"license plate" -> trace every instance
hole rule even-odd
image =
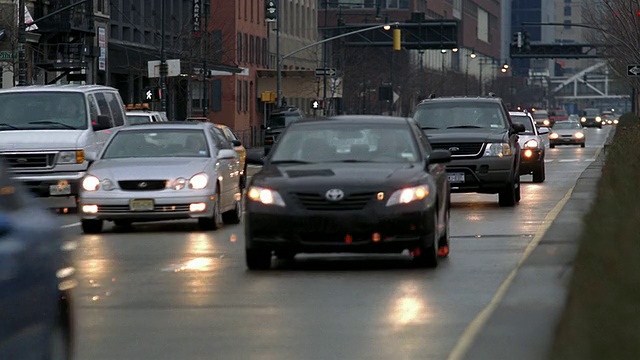
[[[67,184],[63,185],[50,185],[49,188],[50,195],[54,196],[59,195],[70,195],[71,193],[71,186],[70,184]]]
[[[133,211],[153,211],[154,209],[154,200],[150,199],[135,199],[130,201],[130,210]]]
[[[464,183],[465,181],[465,174],[463,173],[448,173],[448,179],[450,183]]]

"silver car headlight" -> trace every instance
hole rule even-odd
[[[277,191],[261,187],[251,186],[247,192],[247,198],[253,201],[261,203],[265,205],[274,205],[284,207],[285,205],[284,201],[280,194]]]
[[[103,190],[107,191],[111,191],[115,189],[115,184],[109,179],[103,179],[100,183],[100,188]]]
[[[84,150],[77,150],[75,151],[62,151],[58,153],[57,163],[62,164],[79,164],[83,163],[85,159]]]
[[[511,147],[508,143],[488,143],[483,156],[492,156],[490,157],[496,156],[498,157],[509,156],[513,154]]]
[[[170,188],[174,189],[175,190],[180,190],[186,187],[187,181],[185,178],[179,178],[175,180],[170,184]]]
[[[402,189],[394,191],[387,202],[386,206],[391,206],[401,204],[405,204],[424,199],[429,195],[429,187],[426,185],[417,186]]]
[[[87,175],[82,181],[82,188],[86,191],[95,191],[99,189],[101,181],[95,176],[91,175]]]
[[[206,188],[208,184],[209,180],[208,176],[204,173],[200,173],[195,175],[189,180],[189,184],[190,188],[196,190],[200,190]]]
[[[538,148],[539,144],[537,140],[534,139],[530,139],[524,143],[524,147],[527,148]]]

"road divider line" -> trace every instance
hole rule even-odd
[[[537,246],[554,220],[570,198],[575,187],[575,183],[563,197],[546,216],[541,227],[527,246],[516,266],[509,274],[500,286],[490,301],[476,316],[463,332],[448,357],[448,360],[462,360],[465,356],[476,338],[490,317],[500,304],[523,264]]]
[[[80,226],[82,224],[79,222],[77,222],[75,223],[63,225],[62,224],[61,228],[68,228]]]

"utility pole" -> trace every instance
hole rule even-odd
[[[208,111],[208,92],[207,71],[208,42],[207,34],[208,36],[208,26],[209,0],[204,0],[204,31],[202,39],[203,65],[203,73],[202,96],[202,115],[206,118]]]
[[[23,86],[27,85],[27,80],[26,51],[25,47],[26,43],[26,35],[25,12],[25,0],[18,0],[18,23],[19,21],[18,30],[18,50],[19,72],[18,85]]]
[[[323,115],[327,117],[327,107],[328,109],[327,102],[327,77],[328,59],[327,55],[328,49],[328,42],[323,43],[323,68],[325,69],[323,75]],[[328,14],[328,0],[324,0],[324,27],[327,28]],[[323,37],[326,38],[326,29],[323,32]]]
[[[161,38],[160,71],[161,104],[161,111],[166,113],[167,109],[167,68],[166,50],[165,46],[166,30],[166,26],[165,22],[166,18],[166,0],[161,0]]]
[[[281,70],[282,64],[281,54],[280,37],[281,17],[280,4],[280,0],[274,0],[278,2],[277,6],[276,17],[276,56],[277,80],[276,103],[279,109],[282,105],[282,74]]]

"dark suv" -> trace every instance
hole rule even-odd
[[[271,113],[267,121],[264,136],[264,155],[268,154],[280,135],[289,124],[296,122],[304,118],[302,111],[295,107],[284,107],[275,110]]]
[[[525,130],[522,124],[512,123],[507,109],[500,98],[492,97],[469,98],[465,97],[445,97],[423,100],[415,108],[414,117],[428,137],[433,149],[448,149],[452,154],[452,160],[446,167],[452,192],[464,193],[473,192],[479,193],[498,194],[500,206],[514,206],[520,199],[520,148],[517,135]]]

